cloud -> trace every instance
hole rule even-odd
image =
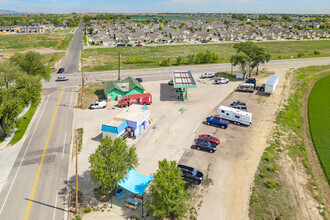
[[[214,0],[170,0],[163,3],[172,4],[193,4],[198,5],[207,4],[213,1]]]
[[[5,0],[0,0],[0,4],[18,4],[22,2],[19,1]]]

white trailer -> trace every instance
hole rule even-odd
[[[277,75],[271,75],[269,79],[267,81],[265,85],[265,93],[273,94],[274,93],[276,89],[278,84],[279,78]]]
[[[230,107],[224,106],[220,106],[218,109],[217,114],[221,116],[223,117],[221,118],[231,121],[233,121],[234,124],[241,124],[248,125],[252,124],[252,113],[247,112],[236,109]]]

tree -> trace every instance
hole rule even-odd
[[[183,62],[183,58],[180,56],[179,55],[176,59],[176,65],[181,65]]]
[[[45,66],[43,62],[42,61],[42,55],[36,52],[31,51],[23,54],[21,53],[15,53],[10,59],[11,62],[16,65],[19,66],[22,71],[27,73],[28,75],[39,76],[44,79],[49,81],[50,77],[50,71],[49,67]]]
[[[234,66],[235,66],[239,65],[241,70],[242,70],[243,76],[243,80],[245,80],[246,76],[247,69],[248,67],[247,62],[248,64],[248,57],[244,54],[237,54],[233,55],[230,59],[231,64]]]
[[[41,86],[40,81],[37,76],[29,75],[23,72],[16,66],[10,63],[5,62],[5,63],[0,64],[0,129],[0,137],[2,137],[10,131],[14,127],[16,122],[16,118],[21,112],[28,104],[30,102],[34,103],[40,98]]]
[[[182,176],[182,172],[177,166],[176,161],[167,161],[165,158],[163,161],[159,161],[159,168],[150,186],[150,200],[147,204],[148,210],[155,216],[159,218],[182,218],[186,212],[187,206],[187,201],[188,193],[185,187],[185,183]]]
[[[118,139],[113,140],[109,137],[102,138],[100,144],[94,153],[90,155],[89,159],[91,171],[91,176],[93,180],[100,184],[103,190],[111,190],[117,186],[117,182],[123,179],[127,173],[129,169],[137,165],[138,164],[138,160],[135,147],[128,147],[126,141]]]
[[[237,64],[235,65],[240,64],[242,68],[242,64],[245,64],[244,63],[245,58],[247,58],[247,62],[246,65],[247,66],[243,65],[248,67],[245,71],[242,69],[245,80],[245,74],[247,70],[250,78],[251,76],[252,71],[262,63],[267,63],[270,59],[270,54],[267,54],[264,48],[258,46],[254,43],[250,42],[242,42],[238,44],[233,45],[238,55],[240,53],[245,55],[244,59],[239,59],[244,57],[240,56],[235,57],[237,58],[233,58],[233,61],[244,61],[244,62],[235,62]],[[233,62],[230,63],[234,64]]]

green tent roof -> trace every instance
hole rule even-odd
[[[107,81],[103,82],[104,88],[104,92],[106,96],[110,91],[112,91],[114,89],[118,89],[119,91],[126,92],[130,91],[136,87],[137,87],[143,90],[143,91],[145,90],[143,86],[135,79],[131,77],[127,77],[126,79],[118,81],[119,80],[111,81]],[[123,91],[118,85],[118,83],[129,83],[128,91]]]

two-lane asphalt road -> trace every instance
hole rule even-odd
[[[44,100],[40,106],[34,121],[7,180],[7,184],[3,188],[0,194],[0,219],[8,220],[27,219],[39,220],[63,219],[64,214],[68,209],[64,193],[67,186],[66,183],[68,171],[70,150],[72,135],[73,115],[76,92],[76,88],[67,86],[65,88],[63,83],[60,82],[52,88],[44,88],[45,92]],[[83,34],[83,26],[81,23],[71,43],[62,65],[67,71],[77,72],[78,68],[78,62],[82,46]]]

